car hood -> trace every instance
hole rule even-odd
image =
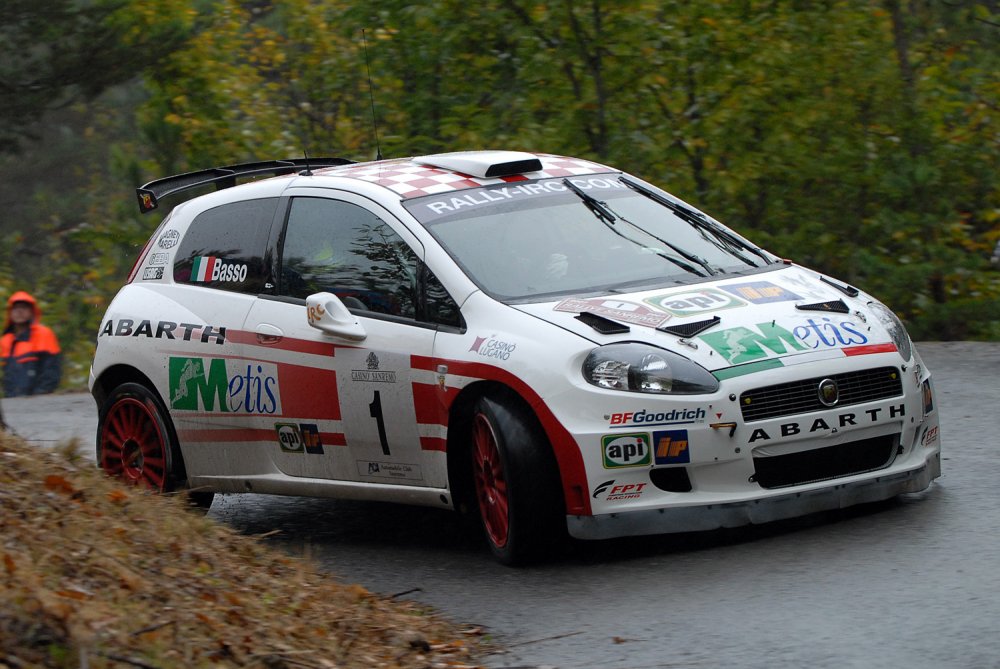
[[[746,365],[759,366],[790,364],[792,356],[803,362],[824,358],[893,351],[897,350],[879,316],[869,305],[875,299],[841,282],[793,264],[767,272],[689,285],[595,297],[576,297],[553,302],[514,305],[520,310],[600,344],[639,341],[675,351],[714,372]]]

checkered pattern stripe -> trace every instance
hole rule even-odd
[[[496,178],[479,178],[444,169],[418,164],[408,159],[399,159],[366,164],[338,167],[322,171],[327,175],[355,178],[384,186],[400,195],[402,199],[407,199],[476,187],[529,180],[526,176],[518,175]],[[614,171],[608,167],[584,160],[541,154],[536,156],[542,161],[543,171],[530,173],[532,179],[565,177]]]

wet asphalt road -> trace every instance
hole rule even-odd
[[[272,534],[265,540],[296,555],[308,555],[336,577],[380,593],[423,602],[457,622],[482,625],[496,642],[498,652],[483,659],[490,668],[538,667],[619,669],[728,667],[769,668],[1000,668],[1000,344],[928,343],[917,346],[935,377],[944,449],[943,474],[927,491],[876,505],[763,526],[689,535],[573,544],[570,554],[546,565],[517,570],[495,565],[483,546],[446,511],[383,504],[235,494],[217,499],[209,516],[248,534]],[[44,445],[78,434],[90,451],[97,414],[88,396],[70,395],[3,400],[4,414],[20,435]],[[50,426],[53,414],[59,417],[57,432]]]

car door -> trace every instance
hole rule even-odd
[[[289,476],[441,487],[446,484],[446,465],[440,439],[421,439],[413,388],[428,385],[427,372],[413,369],[412,359],[430,357],[437,328],[419,317],[421,294],[420,283],[422,248],[415,237],[386,210],[354,194],[323,189],[294,189],[290,194],[279,242],[273,294],[259,297],[251,308],[243,329],[257,338],[248,346],[276,364],[281,411],[260,427],[273,431],[272,460],[278,469]],[[356,319],[364,338],[334,334],[312,326],[307,316],[306,297],[333,294]]]

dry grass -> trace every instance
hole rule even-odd
[[[331,576],[317,573],[309,562],[287,556],[183,508],[180,498],[152,495],[107,479],[70,444],[54,452],[27,445],[17,438],[0,436],[0,669],[27,667],[154,667],[160,669],[199,667],[323,668],[398,667],[406,668],[473,667],[480,648],[479,629],[460,629],[414,604],[378,597],[359,586],[339,583]]]

